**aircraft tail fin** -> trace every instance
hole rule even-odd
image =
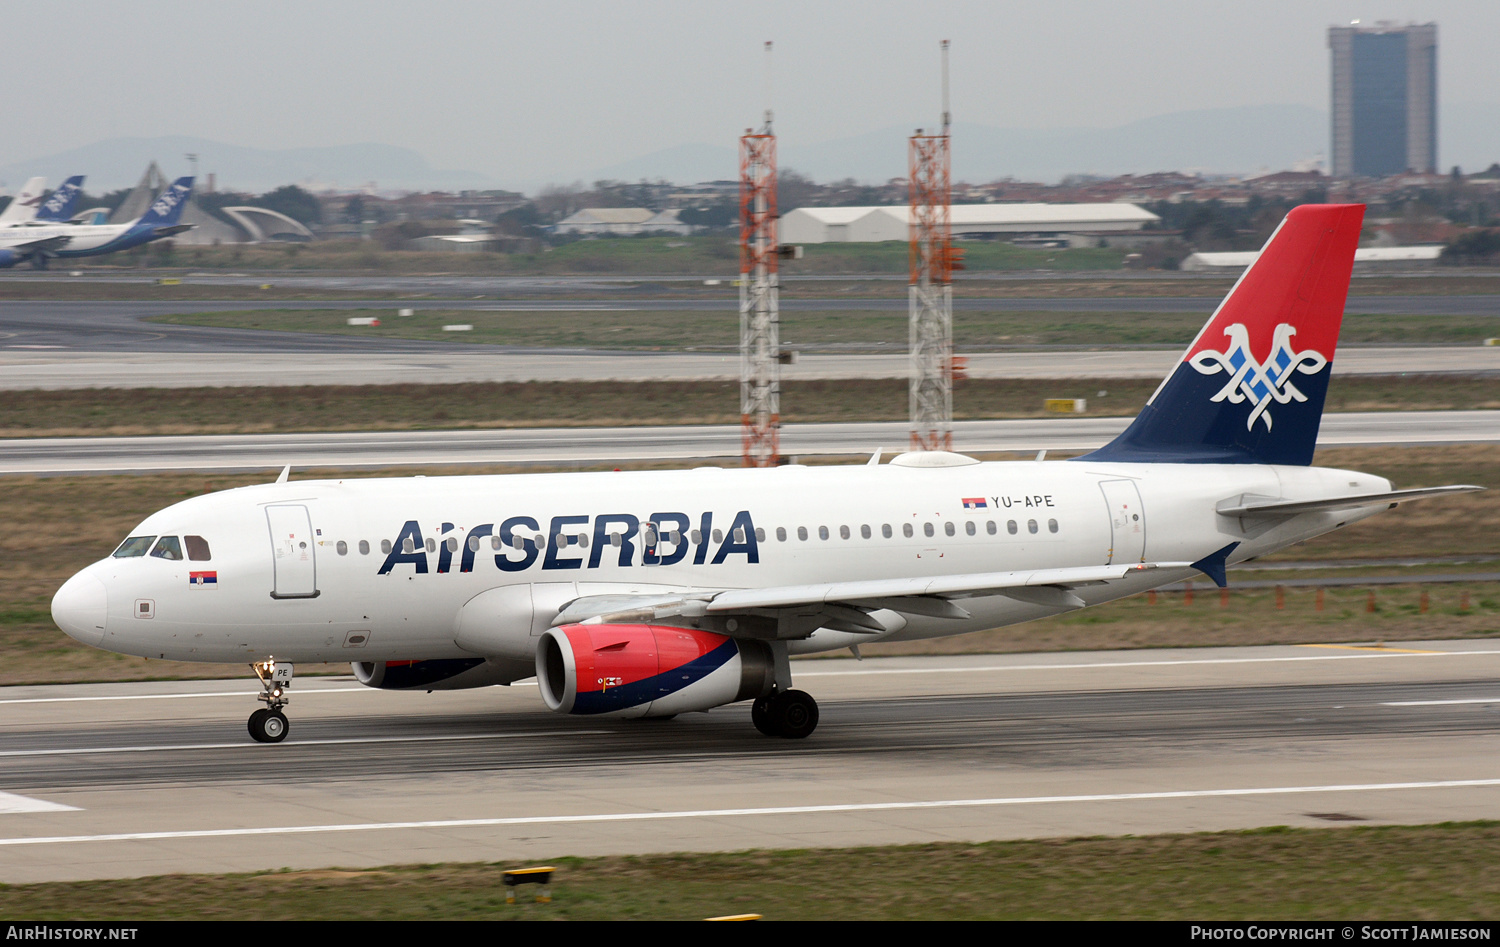
[[[1303,205],[1289,213],[1131,425],[1111,443],[1079,459],[1171,463],[1237,463],[1306,465],[1311,464],[1364,213],[1364,205]]]
[[[83,174],[70,177],[43,202],[36,216],[37,221],[62,222],[69,220],[74,212],[84,179]]]
[[[172,226],[178,223],[192,193],[194,178],[189,175],[176,180],[165,190],[158,197],[137,222],[138,226],[142,225],[155,227]]]
[[[46,177],[33,177],[18,191],[4,211],[0,213],[0,223],[5,225],[19,223],[33,219],[45,193]]]

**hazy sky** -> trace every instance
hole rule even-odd
[[[0,70],[8,93],[0,103],[0,165],[116,136],[182,134],[265,148],[380,142],[416,148],[437,167],[479,171],[510,187],[569,182],[608,164],[685,142],[732,144],[764,109],[763,40],[776,41],[773,99],[779,135],[813,143],[895,126],[932,126],[939,112],[939,39],[952,39],[952,110],[961,120],[1005,127],[1109,126],[1167,112],[1238,105],[1293,103],[1328,108],[1327,25],[1386,19],[1439,23],[1440,98],[1447,101],[1500,101],[1500,3],[1495,0],[1255,0],[1227,3],[1199,0],[1056,0],[1052,2],[835,2],[766,0],[737,4],[664,0],[524,3],[429,0],[419,3],[140,0],[128,4],[87,0],[66,5],[0,2],[5,41]]]

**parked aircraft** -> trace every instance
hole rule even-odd
[[[806,737],[818,723],[817,703],[792,685],[791,655],[986,630],[1107,602],[1204,573],[1223,587],[1228,566],[1331,531],[1405,501],[1478,489],[1470,485],[1399,491],[1379,475],[1310,467],[1363,215],[1361,205],[1313,205],[1293,209],[1130,427],[1106,447],[1069,461],[984,463],[952,452],[916,452],[854,466],[298,481],[288,479],[192,498],[151,515],[108,557],[79,572],[56,592],[51,613],[64,632],[90,645],[149,658],[250,663],[264,686],[248,729],[256,740],[278,742],[289,731],[284,709],[295,662],[351,661],[358,681],[375,688],[432,690],[506,684],[535,675],[546,707],[565,714],[661,717],[750,700],[754,725],[769,736]]]
[[[0,215],[0,227],[9,227],[33,219],[46,193],[46,177],[33,177],[20,189]]]
[[[7,268],[28,260],[37,268],[45,268],[49,259],[92,256],[128,249],[191,229],[192,225],[178,223],[192,191],[193,177],[180,178],[164,191],[138,220],[126,224],[102,225],[69,223],[33,224],[0,230],[0,268]]]

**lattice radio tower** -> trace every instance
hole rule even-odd
[[[743,465],[749,467],[775,466],[780,462],[779,445],[780,348],[779,337],[776,146],[769,100],[771,42],[766,43],[767,106],[761,131],[748,130],[740,140],[740,295],[741,397]]]
[[[911,374],[909,396],[912,450],[952,450],[952,393],[954,368],[952,334],[952,271],[958,267],[958,255],[951,246],[950,116],[948,94],[948,40],[941,41],[942,74],[942,133],[929,136],[919,129],[909,142],[910,251],[909,328]]]

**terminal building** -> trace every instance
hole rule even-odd
[[[1031,203],[957,204],[950,208],[951,231],[955,238],[996,237],[1017,242],[1048,242],[1065,245],[1096,245],[1113,237],[1124,238],[1160,221],[1160,217],[1136,205],[1126,203],[1060,204]],[[805,207],[786,213],[780,220],[778,238],[784,244],[903,241],[909,240],[910,208],[903,206]]]
[[[1335,178],[1380,177],[1408,172],[1437,173],[1437,27],[1435,23],[1400,26],[1386,21],[1364,27],[1356,24],[1328,29],[1328,42],[1331,54],[1331,136],[1332,174]]]

